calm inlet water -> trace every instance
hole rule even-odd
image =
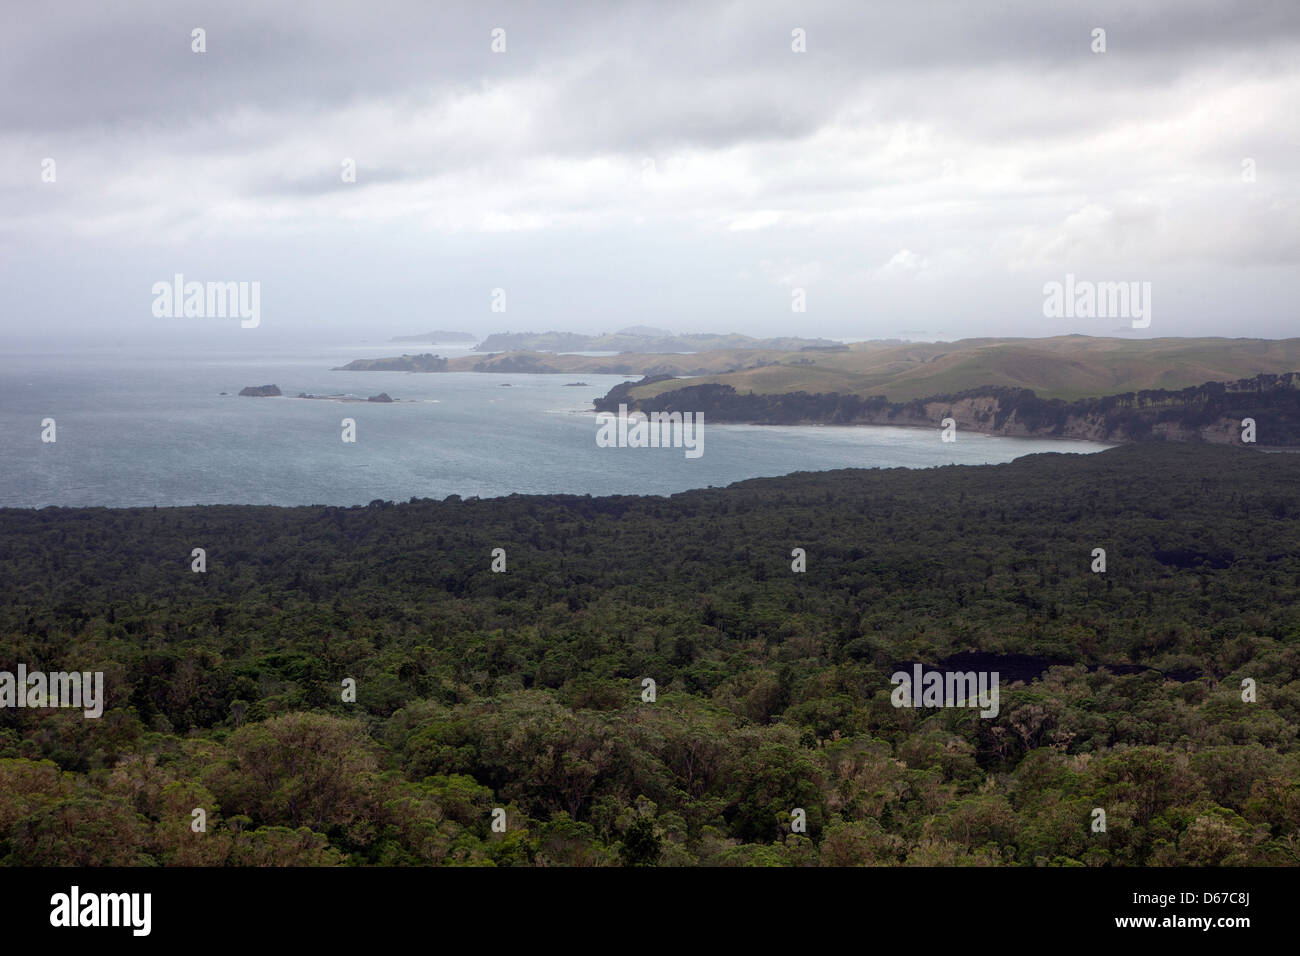
[[[802,470],[995,463],[1038,452],[1094,452],[1108,446],[1071,441],[1032,440],[960,434],[956,443],[941,443],[937,430],[878,427],[786,427],[704,424],[704,456],[688,460],[681,448],[599,448],[590,401],[625,379],[619,376],[330,371],[353,358],[413,351],[465,354],[457,350],[392,344],[262,352],[167,352],[145,355],[122,349],[53,354],[10,353],[0,371],[0,507],[193,505],[197,504],[357,505],[379,498],[403,501],[413,497],[496,496],[514,493],[665,494]],[[277,384],[286,395],[349,393],[363,398],[383,391],[403,403],[385,404],[237,397],[242,386]],[[341,441],[341,419],[356,419],[357,443]],[[41,442],[41,421],[56,419],[57,442]]]

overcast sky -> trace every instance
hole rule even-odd
[[[927,339],[985,335],[1300,335],[1300,3],[1157,0],[1111,2],[549,3],[130,2],[5,3],[0,27],[0,332],[102,342],[193,336],[254,342],[287,336],[344,342],[441,329],[611,331],[634,323],[697,331]],[[1044,318],[1044,284],[1070,273],[1083,280],[1151,282],[1151,327],[1135,332],[1127,320]],[[152,285],[179,272],[188,280],[260,282],[260,326],[241,330],[238,319],[154,317]],[[792,312],[792,289],[804,289],[807,312]],[[491,311],[494,288],[505,289],[505,313]],[[205,30],[206,53],[192,52],[194,28]],[[504,30],[505,52],[492,52],[495,28]],[[804,30],[806,52],[794,52],[793,30]],[[1105,53],[1093,52],[1097,27],[1105,29]],[[344,161],[355,161],[356,182],[344,182]]]

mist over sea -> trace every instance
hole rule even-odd
[[[1036,452],[1095,452],[1109,446],[1082,442],[992,437],[960,431],[956,443],[941,443],[938,428],[746,426],[704,422],[704,455],[688,460],[681,448],[599,448],[595,443],[597,424],[590,402],[627,378],[622,376],[330,371],[354,358],[429,351],[448,356],[467,354],[463,348],[388,343],[260,349],[101,348],[55,352],[11,351],[0,372],[0,506],[180,506],[197,504],[362,505],[372,501],[539,493],[664,495],[762,476],[851,467],[923,467],[1004,462]],[[384,392],[401,401],[391,404],[298,400],[299,393],[368,396]],[[237,397],[241,387],[278,384],[283,398]],[[356,419],[357,443],[341,441],[341,419]],[[55,418],[57,442],[41,442],[42,419]]]

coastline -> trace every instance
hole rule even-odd
[[[995,436],[1089,441],[1106,444],[1178,442],[1221,444],[1255,444],[1265,438],[1270,447],[1300,446],[1300,373],[1264,375],[1231,382],[1210,382],[1176,391],[1154,389],[1073,400],[1039,398],[1031,389],[985,386],[908,401],[890,401],[886,396],[833,392],[738,392],[733,386],[709,383],[671,388],[640,399],[634,393],[640,387],[663,384],[668,377],[652,376],[618,385],[593,403],[596,411],[615,412],[622,409],[643,413],[699,413],[712,422],[795,425],[885,425],[940,429],[947,423],[959,430]]]
[[[933,423],[856,421],[844,422],[830,422],[811,419],[786,422],[779,422],[739,419],[710,419],[705,415],[704,421],[715,426],[741,425],[768,428],[829,428],[840,429],[863,428],[890,428],[917,431],[940,431],[943,426]],[[986,438],[1019,438],[1035,441],[1073,442],[1110,447],[1129,444],[1143,444],[1134,440],[1101,440],[1078,436],[1043,434],[1010,434],[976,426],[966,426],[958,422],[958,432],[974,433]],[[1270,446],[1276,450],[1300,452],[1300,447]],[[593,409],[589,411],[593,417],[601,413],[600,409]],[[1262,447],[1258,450],[1269,450]]]

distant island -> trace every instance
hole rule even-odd
[[[455,331],[435,330],[430,332],[422,334],[392,337],[389,341],[395,343],[410,342],[431,343],[429,344],[460,342],[477,342],[479,337],[471,333]]]
[[[523,351],[491,354],[487,356],[468,355],[450,359],[429,354],[359,359],[331,370],[340,371],[477,372],[551,374],[596,374],[634,376],[662,374],[683,376],[721,374],[759,368],[771,364],[800,359],[807,362],[806,353],[771,350],[737,349],[684,354],[678,353],[626,353],[615,356],[592,356]]]
[[[339,394],[329,395],[318,395],[301,392],[295,397],[299,399],[323,400],[347,402],[393,403],[402,400],[394,399],[385,392],[363,399],[355,396]],[[282,397],[282,390],[275,384],[266,385],[246,387],[240,390],[239,395],[250,397]]]
[[[336,394],[332,395],[317,395],[299,392],[298,399],[327,400],[345,402],[359,402],[364,401],[374,403],[393,403],[401,400],[391,398],[386,392],[382,392],[377,395],[362,399],[356,396]]]
[[[675,335],[668,330],[642,325],[625,328],[613,334],[591,335],[561,332],[529,333],[494,333],[473,348],[475,352],[490,353],[482,357],[467,356],[451,359],[428,353],[358,359],[333,369],[337,371],[474,372],[573,373],[628,375],[718,375],[787,363],[813,364],[812,356],[848,352],[852,347],[832,340],[795,337],[759,338],[738,334],[697,334]],[[469,334],[435,332],[425,336],[404,336],[392,341],[422,341],[434,336]],[[573,352],[614,352],[613,356],[578,355]]]
[[[793,337],[759,338],[734,333],[726,334],[699,333],[676,335],[667,330],[644,326],[633,326],[611,334],[591,335],[553,331],[541,333],[493,333],[475,347],[475,351],[486,352],[527,351],[557,352],[607,351],[612,352],[663,353],[748,349],[795,351],[805,348],[835,348],[844,346],[835,340]]]
[[[432,354],[425,353],[418,355],[405,354],[395,357],[356,360],[345,366],[332,368],[332,370],[353,371],[396,371],[419,372],[437,372],[448,371],[448,359]]]

